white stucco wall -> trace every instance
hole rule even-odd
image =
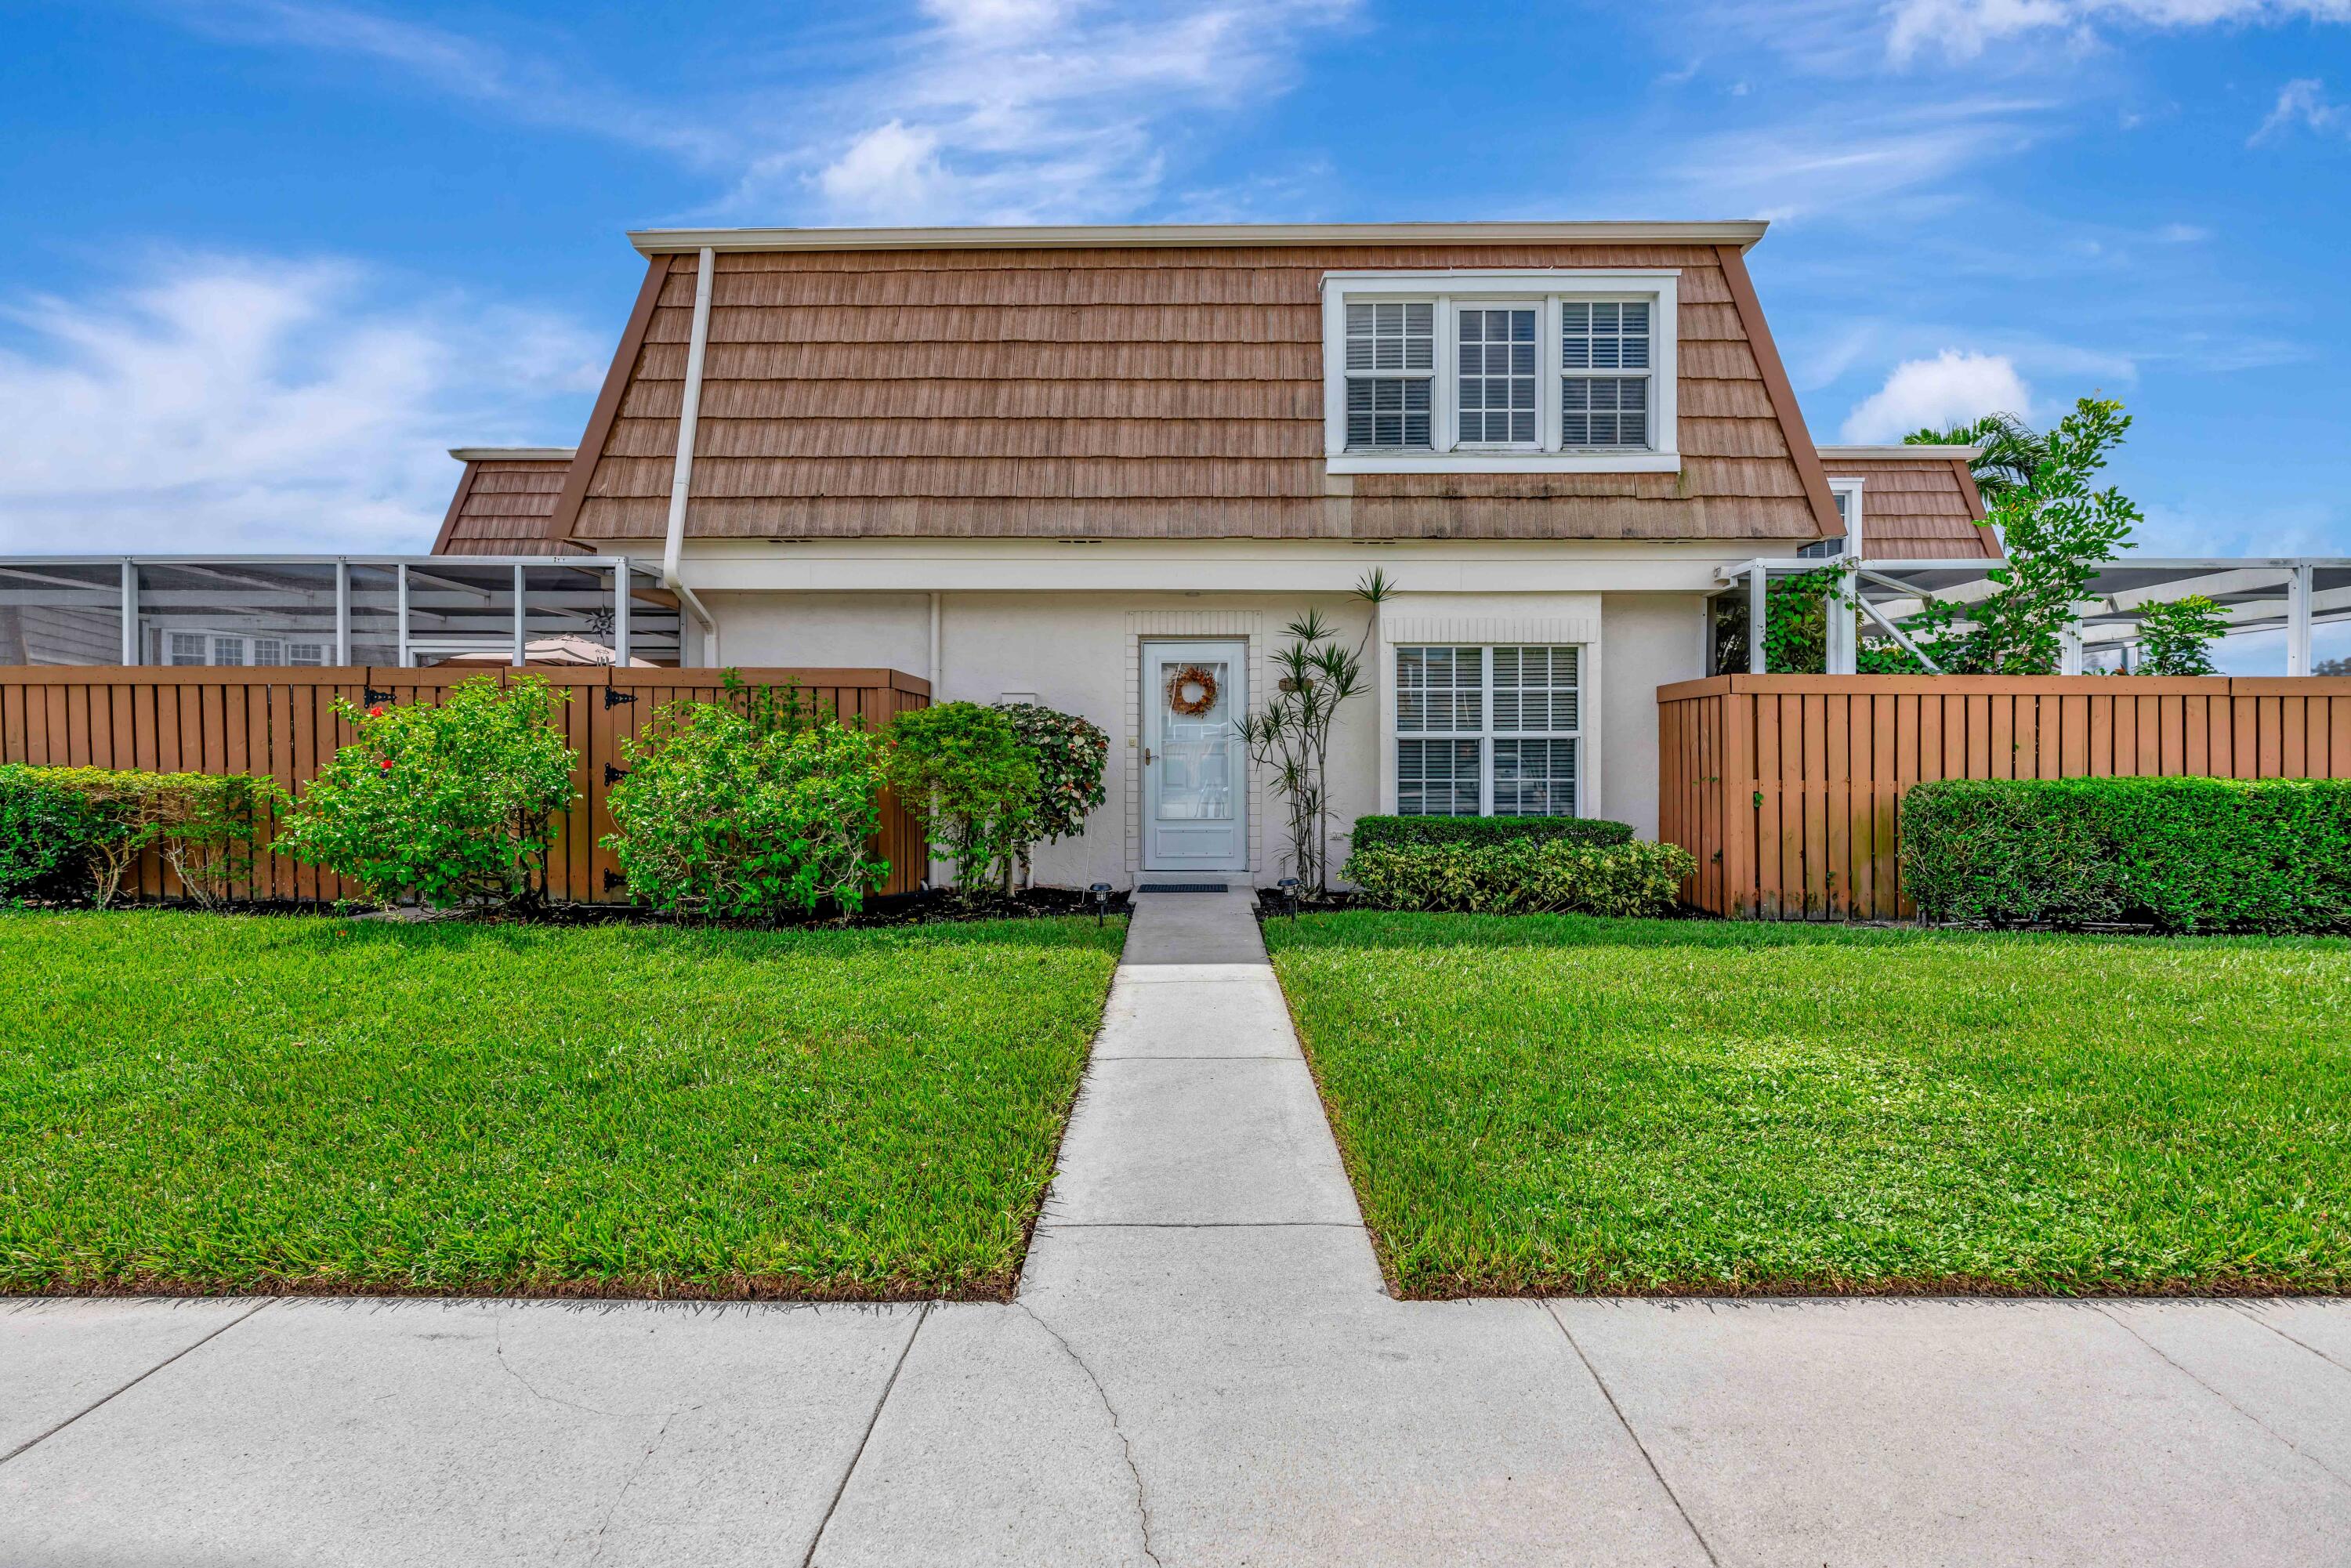
[[[1081,838],[1040,848],[1033,871],[1040,883],[1081,887],[1096,880],[1127,887],[1140,872],[1140,642],[1144,638],[1229,638],[1249,643],[1252,709],[1261,705],[1274,674],[1270,661],[1292,619],[1317,608],[1351,649],[1364,637],[1369,611],[1346,594],[952,591],[941,595],[940,699],[990,703],[1020,696],[1090,718],[1112,737],[1105,800]],[[1656,812],[1656,685],[1701,674],[1701,597],[1689,594],[1410,595],[1384,613],[1405,626],[1458,614],[1552,617],[1599,631],[1595,746],[1600,811],[1653,836]],[[731,665],[885,666],[925,676],[931,666],[929,598],[925,593],[705,592],[720,624],[723,658]],[[1343,859],[1353,817],[1381,809],[1385,659],[1376,644],[1364,651],[1369,691],[1348,707],[1335,727],[1331,762],[1332,868]],[[1290,852],[1284,804],[1256,778],[1250,794],[1251,875],[1263,883],[1285,873]]]
[[[1704,675],[1705,598],[1696,595],[1643,593],[1602,595],[1601,706],[1598,762],[1601,784],[1600,816],[1631,824],[1640,838],[1654,839],[1656,831],[1658,775],[1656,687]]]

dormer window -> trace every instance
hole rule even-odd
[[[1678,472],[1675,371],[1677,269],[1635,272],[1334,273],[1324,275],[1326,458],[1330,472]]]

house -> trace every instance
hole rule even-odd
[[[1155,873],[1280,875],[1285,816],[1229,726],[1264,699],[1288,623],[1316,610],[1364,653],[1374,690],[1339,721],[1331,768],[1337,831],[1370,810],[1608,815],[1655,831],[1659,684],[1708,674],[1718,568],[1834,547],[1856,528],[1914,557],[1993,554],[1962,450],[1814,446],[1745,267],[1762,223],[1501,223],[636,233],[647,273],[577,449],[460,449],[465,473],[435,549],[444,553],[588,552],[654,560],[685,612],[684,663],[894,667],[927,676],[938,699],[1033,700],[1091,717],[1113,736],[1108,802],[1081,839],[1041,852],[1040,881],[1126,884]],[[1395,591],[1374,616],[1349,591],[1376,570]]]

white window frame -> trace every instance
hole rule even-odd
[[[218,632],[200,627],[166,627],[160,630],[159,663],[167,667],[288,667],[256,665],[256,643],[274,641],[285,651],[298,644],[319,647],[320,655],[316,664],[289,667],[323,667],[332,664],[333,638],[311,632]],[[185,636],[202,640],[204,658],[195,664],[182,664],[173,646],[174,639]],[[222,643],[235,643],[241,659],[235,666],[223,665],[218,657]]]
[[[1677,267],[1599,271],[1574,269],[1421,272],[1328,272],[1322,277],[1326,468],[1332,475],[1397,473],[1680,473],[1677,408]],[[1348,301],[1430,299],[1438,305],[1437,371],[1432,385],[1432,451],[1349,450],[1346,439],[1345,311]],[[1650,444],[1647,448],[1561,449],[1562,368],[1560,300],[1648,301],[1651,308]],[[1538,304],[1538,445],[1531,448],[1467,445],[1458,439],[1458,312],[1464,307],[1526,305]]]
[[[1419,381],[1426,382],[1430,392],[1430,420],[1433,448],[1441,450],[1445,437],[1441,423],[1441,382],[1449,337],[1447,301],[1431,296],[1397,298],[1388,295],[1377,302],[1405,305],[1426,304],[1432,306],[1431,366],[1425,371],[1403,368],[1353,370],[1345,365],[1347,338],[1344,305],[1341,305],[1336,354],[1339,361],[1339,440],[1345,444],[1349,384],[1355,381]],[[1390,455],[1419,455],[1422,449],[1407,447],[1376,449]]]
[[[1427,648],[1478,649],[1479,656],[1479,724],[1476,728],[1403,729],[1391,703],[1387,728],[1387,768],[1394,783],[1387,804],[1391,810],[1401,812],[1402,740],[1476,740],[1479,744],[1479,817],[1494,816],[1495,744],[1496,740],[1562,739],[1574,741],[1576,768],[1574,817],[1587,819],[1596,810],[1593,768],[1593,695],[1595,689],[1595,643],[1505,638],[1499,642],[1415,640],[1388,644],[1386,678],[1391,691],[1400,690],[1400,664],[1405,653]],[[1499,730],[1494,723],[1494,652],[1495,648],[1571,647],[1576,651],[1576,726],[1571,730]]]
[[[1828,484],[1834,497],[1843,504],[1840,517],[1843,532],[1834,542],[1838,548],[1832,549],[1822,549],[1823,541],[1801,547],[1797,552],[1799,559],[1835,559],[1846,558],[1860,559],[1863,553],[1863,479],[1848,477],[1829,477]]]

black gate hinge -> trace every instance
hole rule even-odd
[[[623,874],[614,870],[608,868],[602,872],[602,889],[608,893],[621,888],[626,885],[626,880]]]
[[[620,691],[608,685],[603,690],[603,705],[606,710],[625,704],[633,705],[638,701],[636,694]]]
[[[609,786],[622,781],[627,775],[627,770],[607,762],[604,766],[604,781]]]
[[[381,691],[371,686],[364,686],[363,691],[363,706],[374,706],[394,702],[395,694],[390,691]]]

